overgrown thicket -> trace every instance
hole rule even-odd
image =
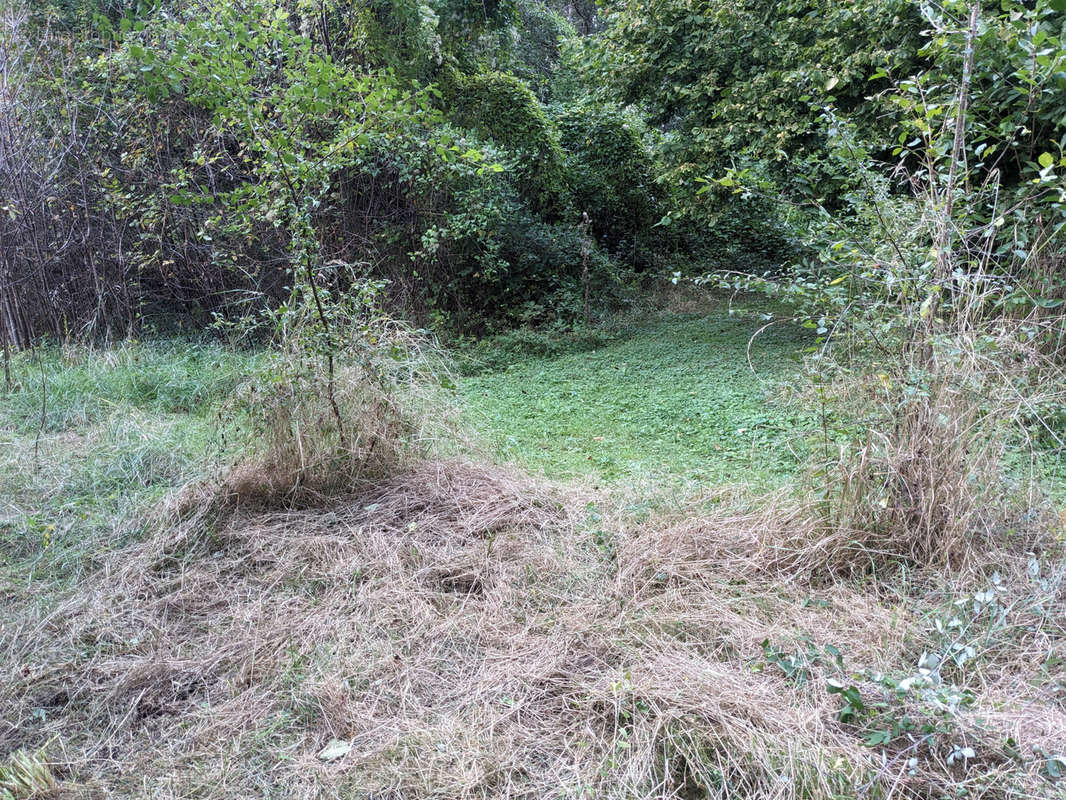
[[[278,305],[300,281],[339,264],[355,280],[383,279],[392,309],[473,332],[512,322],[576,321],[592,295],[601,307],[622,295],[634,273],[719,267],[755,274],[801,265],[791,285],[800,290],[812,271],[826,276],[824,246],[840,238],[827,224],[866,219],[877,234],[877,204],[905,213],[929,156],[946,157],[951,137],[929,135],[951,121],[965,4],[787,2],[607,4],[600,9],[516,0],[487,5],[458,2],[372,4],[270,0],[248,4],[193,0],[164,3],[6,5],[3,126],[4,262],[0,277],[7,343],[26,344],[38,333],[59,336],[132,330],[148,320],[202,324],[217,313],[229,319]],[[964,132],[966,173],[956,190],[995,184],[997,200],[977,213],[993,224],[997,274],[1043,276],[1037,300],[1059,300],[1060,206],[1052,196],[1064,132],[1060,52],[1064,13],[1056,1],[982,7]],[[908,270],[926,259],[907,253]]]
[[[4,264],[1,276],[7,343],[25,345],[38,335],[67,336],[136,330],[146,322],[200,326],[217,314],[229,319],[277,306],[299,281],[329,280],[335,274],[385,281],[388,304],[405,314],[473,330],[509,320],[575,319],[584,295],[594,290],[598,306],[620,296],[634,267],[647,268],[653,251],[635,244],[655,216],[653,196],[630,182],[651,175],[650,137],[637,119],[582,104],[580,116],[603,130],[574,130],[573,102],[552,105],[563,40],[575,34],[559,11],[535,3],[469,4],[229,3],[199,1],[122,7],[6,7],[3,127]],[[589,137],[612,132],[618,143],[608,159],[595,152]],[[562,136],[559,118],[571,120]]]
[[[127,331],[132,321],[131,289],[125,280],[127,239],[117,233],[116,210],[101,202],[106,189],[93,177],[94,155],[105,145],[97,133],[103,109],[89,109],[76,101],[78,78],[71,66],[48,48],[55,43],[46,27],[41,33],[42,41],[34,43],[28,31],[33,22],[26,8],[5,4],[0,10],[0,198],[0,323],[4,348],[26,344],[45,332],[63,336],[80,333],[80,326],[103,320],[116,331]]]
[[[706,232],[710,258],[721,250],[747,253],[740,269],[757,272],[810,256],[806,230],[796,228],[795,210],[817,204],[834,216],[850,216],[847,197],[858,190],[872,201],[852,158],[840,160],[827,108],[853,128],[873,171],[886,178],[889,194],[898,199],[911,193],[904,173],[920,173],[930,132],[950,122],[964,48],[960,32],[968,26],[969,6],[958,1],[926,5],[910,2],[711,2],[698,4],[680,0],[608,5],[606,30],[582,50],[581,64],[602,94],[640,105],[665,132],[662,179],[673,186],[671,217],[699,222]],[[1061,2],[981,4],[969,92],[977,103],[966,120],[967,149],[960,155],[975,172],[965,189],[993,175],[1003,191],[1002,210],[1013,206],[1006,196],[1028,193],[1030,181],[1051,165],[1037,160],[1046,152],[1057,162],[1066,128],[1061,112],[1066,90],[1059,75],[1060,44],[1066,17]],[[1026,217],[1024,238],[1033,238],[1059,216],[1050,205]],[[731,170],[745,172],[744,192],[733,193],[737,185],[719,183]],[[945,156],[952,137],[939,137],[937,154]],[[718,265],[736,267],[727,257]]]

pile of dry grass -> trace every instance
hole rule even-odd
[[[1054,796],[1037,755],[1066,741],[1066,709],[1039,694],[1049,683],[1035,654],[1062,650],[1065,601],[1061,580],[1008,618],[1020,645],[991,650],[978,704],[954,711],[944,734],[904,734],[885,747],[864,747],[865,721],[840,722],[840,698],[826,692],[827,680],[843,676],[824,647],[838,645],[848,666],[888,673],[912,670],[921,651],[933,646],[921,601],[867,591],[811,567],[824,559],[816,526],[777,503],[756,514],[725,513],[652,523],[627,531],[617,518],[618,549],[600,548],[573,495],[491,468],[436,462],[383,481],[320,510],[265,512],[239,508],[215,522],[195,518],[122,552],[107,571],[47,614],[24,609],[0,634],[1,752],[45,744],[70,796],[479,798],[490,797],[928,797],[963,786],[988,797]],[[947,725],[919,698],[895,698],[870,677],[854,678],[870,705],[878,698],[921,721]],[[946,763],[947,747],[969,745],[978,754],[965,765]],[[770,653],[796,653],[803,671],[789,674]],[[924,592],[955,590],[931,572]],[[1002,579],[1026,584],[1024,562],[1020,567]],[[1003,753],[1012,735],[1020,762]]]

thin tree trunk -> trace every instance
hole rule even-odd
[[[966,40],[962,77],[959,91],[954,133],[942,220],[937,243],[937,273],[935,277],[938,283],[947,279],[951,272],[952,223],[959,163],[963,156],[968,100],[975,55],[975,42],[979,19],[979,5],[975,4],[970,7],[970,17]]]
[[[933,338],[938,307],[953,270],[952,242],[953,238],[953,217],[960,162],[963,157],[965,141],[968,100],[975,56],[975,42],[978,28],[980,7],[977,3],[970,5],[970,12],[954,128],[954,132],[947,179],[944,189],[944,201],[935,242],[936,260],[932,292],[925,302],[920,312],[924,317],[924,325],[920,325],[921,334],[921,362],[928,365],[933,357]],[[937,191],[934,184],[930,191]]]

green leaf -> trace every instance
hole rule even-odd
[[[1058,756],[1048,757],[1046,765],[1046,769],[1049,776],[1056,780],[1066,774],[1066,758]]]
[[[873,747],[889,743],[892,738],[891,732],[888,730],[876,730],[865,735],[865,745],[869,747]]]
[[[921,319],[925,319],[930,315],[934,301],[937,293],[933,292],[923,301],[919,309],[919,315]]]
[[[1045,169],[1053,166],[1055,162],[1054,157],[1050,153],[1044,152],[1038,158],[1038,163]]]

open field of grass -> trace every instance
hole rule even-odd
[[[572,348],[551,356],[495,351],[495,368],[459,380],[458,396],[466,423],[497,457],[558,480],[588,475],[613,484],[643,484],[650,487],[739,483],[767,486],[782,483],[797,464],[792,448],[803,447],[799,433],[812,425],[810,415],[772,401],[774,384],[797,372],[803,333],[776,327],[749,341],[763,323],[755,312],[729,315],[724,305],[709,313],[661,314],[627,322],[598,337],[592,349]],[[108,349],[46,348],[19,356],[14,365],[15,390],[5,395],[0,411],[0,530],[0,553],[26,567],[74,575],[93,569],[102,555],[138,533],[138,514],[177,488],[219,465],[221,447],[219,417],[222,403],[255,364],[257,355],[207,343],[159,341],[151,343],[126,342]],[[220,429],[232,436],[235,425]]]
[[[773,327],[749,343],[761,320],[720,307],[710,313],[659,314],[536,356],[501,346],[483,367],[457,381],[467,423],[506,466],[479,462],[480,444],[460,458],[435,456],[301,508],[227,501],[224,474],[236,431],[227,399],[262,356],[207,344],[129,342],[107,350],[57,349],[19,356],[0,422],[0,797],[165,798],[659,798],[901,799],[958,797],[1062,800],[1066,786],[1066,571],[1061,554],[1066,521],[1044,505],[1012,523],[1010,536],[974,538],[963,561],[923,562],[889,551],[877,531],[840,530],[789,481],[802,467],[802,438],[818,426],[817,412],[787,399],[799,375],[803,332]],[[642,503],[656,492],[671,502]]]

